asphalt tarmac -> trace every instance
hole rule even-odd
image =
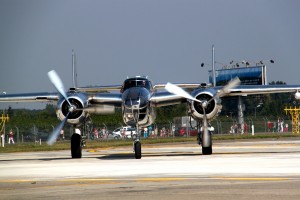
[[[154,145],[144,145],[142,151],[143,157],[139,160],[135,160],[131,147],[126,147],[111,149],[84,149],[82,159],[71,159],[69,151],[48,152],[6,153],[0,154],[0,199],[106,199],[110,200],[117,199],[128,199],[132,200],[139,199],[170,199],[174,200],[191,199],[215,199],[219,200],[228,199],[270,199],[274,200],[281,199],[300,199],[300,138],[291,138],[290,139],[222,141],[215,142],[213,148],[213,155],[207,156],[201,155],[201,148],[195,143],[190,143]]]

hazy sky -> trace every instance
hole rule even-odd
[[[0,92],[4,91],[8,93],[39,92],[56,91],[47,77],[47,72],[55,68],[68,88],[72,84],[71,67],[71,56],[73,48],[77,56],[78,82],[80,86],[121,84],[127,76],[142,75],[148,75],[154,83],[179,82],[207,82],[209,66],[200,68],[202,62],[211,63],[211,46],[215,45],[216,61],[227,64],[232,60],[245,60],[253,62],[266,59],[274,59],[275,64],[268,64],[268,80],[281,80],[291,84],[300,84],[300,65],[298,60],[300,55],[300,1],[295,0],[145,0],[0,0]]]

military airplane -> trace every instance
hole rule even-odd
[[[239,85],[240,81],[237,77],[223,87],[218,86],[214,87],[207,84],[172,84],[172,83],[153,85],[147,77],[139,76],[128,78],[124,81],[122,85],[112,86],[86,87],[80,87],[75,86],[66,91],[60,78],[56,72],[53,70],[48,72],[48,76],[58,92],[54,93],[3,94],[0,95],[0,102],[57,102],[57,115],[61,122],[56,128],[50,136],[47,142],[50,145],[54,143],[65,123],[78,127],[86,121],[91,113],[102,114],[112,113],[116,107],[122,108],[122,115],[124,123],[129,126],[135,126],[137,131],[141,127],[152,125],[155,121],[155,108],[158,107],[183,103],[187,103],[189,115],[200,124],[202,123],[201,143],[203,156],[212,154],[212,138],[209,132],[208,123],[216,117],[222,108],[221,101],[222,97],[229,96],[243,96],[259,94],[276,93],[284,93],[286,92],[295,93],[295,98],[300,100],[300,85],[264,85],[260,86],[246,85]],[[71,138],[71,154],[72,158],[82,158],[82,136],[77,127]],[[136,159],[140,159],[142,155],[139,130],[138,133],[133,139],[134,154]]]

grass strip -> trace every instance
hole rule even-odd
[[[23,152],[47,151],[70,150],[70,141],[57,141],[54,145],[50,146],[45,143],[47,142],[42,142],[41,145],[38,143],[31,142],[16,144],[5,144],[5,147],[0,147],[0,153]],[[245,134],[243,135],[213,135],[213,141],[224,140],[233,140],[262,139],[266,139],[270,138],[274,139],[295,137],[299,137],[299,134],[285,133],[262,133],[258,134],[253,135],[255,136]],[[113,148],[125,146],[131,146],[133,142],[131,139],[121,140],[107,140],[100,140],[94,141],[90,140],[86,140],[86,149],[105,148]],[[192,142],[196,142],[196,137],[166,137],[162,138],[158,137],[156,138],[152,138],[142,139],[142,144],[149,144],[170,143],[179,143]]]

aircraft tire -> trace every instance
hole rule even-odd
[[[82,156],[81,138],[81,135],[77,134],[73,134],[71,138],[71,154],[72,158],[81,158]]]
[[[202,147],[202,154],[205,155],[211,155],[212,153],[212,146],[208,147]]]
[[[141,154],[141,143],[138,141],[137,140],[134,144],[134,148],[135,156],[136,159],[141,159],[142,155]]]

